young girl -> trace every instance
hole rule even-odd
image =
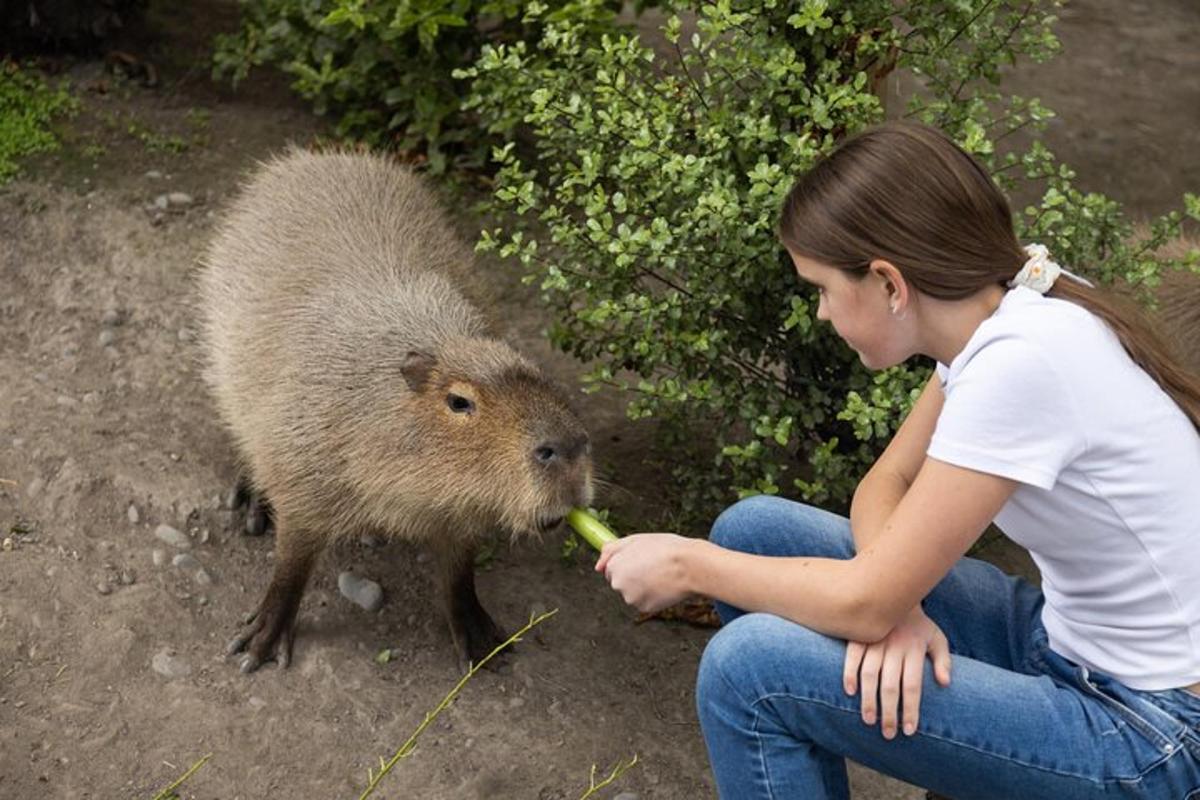
[[[873,370],[889,367],[920,353],[938,361],[936,371],[889,446],[855,490],[849,519],[779,498],[757,497],[738,502],[716,519],[709,542],[665,534],[637,534],[605,546],[597,567],[626,601],[647,612],[697,593],[716,598],[724,626],[709,643],[699,669],[696,702],[721,798],[848,798],[844,757],[953,798],[1015,800],[1095,798],[1200,799],[1200,381],[1180,368],[1159,339],[1099,289],[1059,268],[1042,247],[1018,244],[1008,203],[982,167],[941,133],[925,127],[893,122],[849,139],[796,183],[784,206],[780,232],[799,276],[820,293],[819,313]],[[964,555],[992,520],[1033,555],[1042,575],[1041,589]]]

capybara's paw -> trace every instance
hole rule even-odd
[[[246,535],[255,536],[262,535],[274,526],[273,511],[270,503],[266,497],[252,488],[245,478],[239,478],[234,490],[233,497],[232,510],[238,510],[245,509],[243,528]]]
[[[459,652],[460,666],[468,670],[471,665],[479,663],[508,638],[484,610],[480,609],[478,614],[462,620],[455,637]],[[497,659],[493,659],[488,666],[494,669],[497,665]],[[512,651],[511,645],[496,657]]]
[[[253,672],[264,663],[274,660],[282,668],[286,668],[290,663],[294,637],[294,619],[290,619],[274,610],[261,610],[250,617],[237,636],[228,643],[226,650],[227,655],[243,654],[239,664],[240,671],[245,674]]]

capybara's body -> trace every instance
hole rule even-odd
[[[256,493],[269,500],[275,517],[277,557],[274,576],[252,624],[232,644],[248,653],[242,667],[252,669],[275,653],[286,665],[297,606],[314,559],[332,538],[370,532],[422,541],[437,555],[453,636],[462,656],[475,661],[503,639],[474,596],[473,561],[477,539],[498,528],[521,534],[555,527],[571,507],[591,500],[591,465],[587,435],[563,395],[538,369],[502,341],[490,337],[485,319],[463,290],[487,278],[473,271],[472,250],[454,234],[420,177],[383,157],[348,153],[318,154],[295,150],[259,168],[225,216],[199,273],[207,379]]]

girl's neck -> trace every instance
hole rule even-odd
[[[942,300],[925,295],[920,298],[919,309],[919,352],[935,359],[941,363],[949,365],[963,349],[980,324],[995,312],[1008,291],[997,284],[981,290],[975,294],[961,300]]]

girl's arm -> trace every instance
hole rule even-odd
[[[933,374],[894,437],[856,488],[850,507],[851,531],[858,551],[865,549],[880,533],[886,521],[915,480],[924,461],[944,400],[939,378]]]
[[[628,602],[647,612],[662,608],[695,593],[719,599],[744,610],[771,612],[831,636],[861,642],[874,642],[884,637],[933,587],[975,541],[1015,489],[1013,481],[926,458],[910,487],[866,546],[852,560],[765,557],[727,550],[703,540],[653,534],[632,535],[605,546],[597,566]]]

